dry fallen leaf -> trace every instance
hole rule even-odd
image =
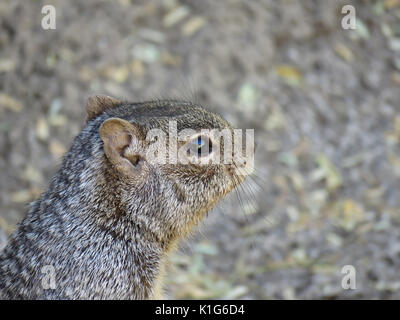
[[[145,73],[145,69],[142,61],[141,61],[137,59],[133,59],[130,65],[130,67],[131,71],[134,76],[139,78],[143,77]]]
[[[390,9],[394,8],[398,6],[400,6],[400,0],[385,0],[384,2],[384,6],[386,9]]]
[[[187,23],[184,24],[182,28],[182,32],[184,36],[190,36],[192,35],[205,25],[206,22],[204,18],[199,16],[191,18]]]
[[[168,12],[168,14],[164,17],[163,21],[163,25],[168,28],[169,27],[171,27],[176,24],[183,20],[189,13],[189,8],[185,6],[180,6],[175,8]]]
[[[48,120],[48,124],[51,126],[57,127],[61,127],[67,124],[68,120],[66,116],[61,114],[55,114],[57,115],[53,115],[49,116]]]
[[[14,227],[7,222],[1,215],[0,218],[0,229],[4,230],[6,234],[10,234],[14,231]],[[3,248],[0,248],[0,252],[2,249]]]
[[[332,192],[339,188],[342,184],[342,179],[339,172],[335,166],[328,157],[323,154],[319,154],[316,159],[319,169],[315,170],[312,174],[314,182],[320,179],[325,179],[327,189]]]
[[[21,177],[23,180],[28,181],[32,183],[41,183],[43,180],[43,176],[41,172],[39,170],[28,164],[24,171],[22,172]]]
[[[15,112],[19,112],[22,111],[23,107],[22,103],[16,99],[4,93],[0,93],[0,108],[2,108],[10,110]]]
[[[50,133],[49,126],[46,119],[42,117],[38,119],[36,123],[36,135],[40,141],[47,141],[49,137]]]
[[[342,213],[339,218],[338,221],[341,226],[347,230],[350,230],[354,228],[358,223],[363,221],[365,219],[364,215],[365,215],[364,211],[361,205],[357,203],[350,199],[348,199],[343,202],[342,209]]]
[[[276,73],[282,78],[290,84],[297,85],[301,82],[302,78],[302,75],[301,71],[297,68],[289,65],[279,65],[275,67],[275,69]]]
[[[11,201],[17,203],[25,203],[29,202],[34,199],[32,192],[28,189],[24,189],[26,190],[22,190],[14,192],[11,193],[10,196]]]
[[[49,149],[50,153],[59,158],[61,158],[67,151],[66,147],[63,144],[56,140],[51,140],[49,144]]]
[[[349,49],[344,45],[340,43],[338,44],[337,44],[335,48],[335,52],[342,58],[346,61],[349,62],[351,62],[352,61],[354,57],[352,51]]]
[[[110,79],[111,80],[120,83],[124,83],[127,79],[129,75],[129,68],[126,66],[121,66],[113,67],[115,66],[111,66],[104,68],[102,71],[103,75]]]
[[[171,54],[167,52],[163,52],[161,55],[161,60],[164,64],[176,67],[182,64],[182,59],[180,56],[174,55]]]

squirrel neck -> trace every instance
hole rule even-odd
[[[154,228],[154,221],[151,221],[151,214],[144,216],[142,212],[123,203],[121,186],[118,176],[114,175],[105,158],[99,143],[85,143],[81,141],[82,137],[78,136],[74,142],[72,148],[65,157],[61,168],[54,178],[48,190],[34,207],[39,211],[39,216],[54,214],[60,217],[60,229],[65,235],[63,241],[66,248],[78,239],[96,244],[86,248],[82,259],[91,254],[96,255],[99,251],[105,254],[106,258],[92,261],[92,263],[106,264],[112,269],[113,281],[115,286],[120,281],[125,283],[126,290],[133,294],[127,296],[119,295],[111,287],[108,298],[127,298],[142,299],[151,298],[158,294],[160,278],[163,271],[163,261],[172,244],[163,237],[159,228]],[[87,272],[93,273],[94,268],[101,275],[100,265],[89,265]],[[104,279],[98,278],[95,282],[100,283]],[[94,138],[85,136],[86,140]],[[65,254],[69,254],[69,250],[65,250]]]

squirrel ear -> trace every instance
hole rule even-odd
[[[104,151],[106,156],[113,165],[120,171],[127,174],[135,172],[137,174],[138,165],[140,158],[139,154],[141,149],[140,145],[140,141],[144,140],[144,135],[140,126],[119,118],[110,118],[102,123],[99,130],[100,136],[104,144]]]
[[[86,104],[86,110],[87,114],[86,123],[93,119],[102,113],[103,113],[103,111],[107,109],[111,109],[121,105],[121,101],[111,97],[104,95],[95,95],[89,97]]]

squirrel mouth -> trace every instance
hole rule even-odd
[[[249,174],[249,173],[248,169],[247,171],[244,162],[244,166],[240,166],[240,168],[237,164],[233,163],[225,166],[225,170],[227,173],[232,183],[232,188],[231,190],[235,188],[241,184]]]

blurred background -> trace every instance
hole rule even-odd
[[[167,290],[169,298],[300,299],[400,299],[400,0],[340,1],[293,0],[159,1],[44,1],[0,0],[0,245],[4,245],[7,237],[26,213],[29,202],[39,197],[60,165],[62,157],[84,124],[86,98],[95,92],[133,101],[161,98],[178,98],[194,100],[219,113],[238,128],[254,128],[257,142],[256,172],[237,193],[232,194],[211,213],[199,230],[172,255],[167,277]],[[56,8],[56,30],[43,30],[41,8],[49,3]],[[342,290],[342,268],[347,264],[356,268],[356,290]],[[356,30],[342,29],[342,6],[352,4],[356,11]]]

